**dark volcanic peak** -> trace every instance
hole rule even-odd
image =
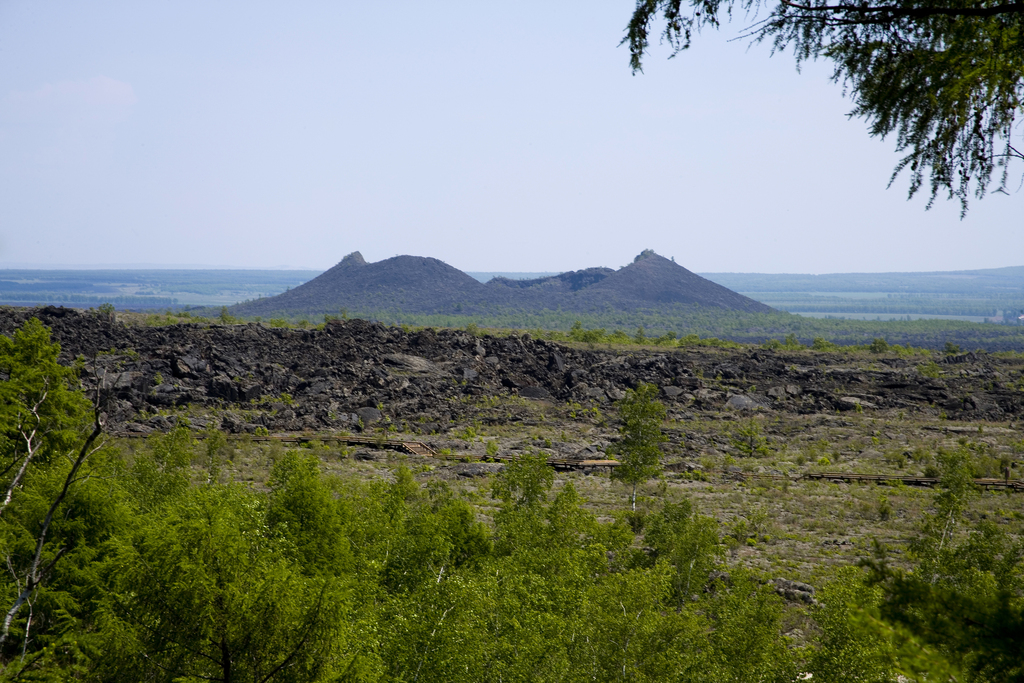
[[[330,313],[345,309],[356,311],[397,310],[413,313],[428,313],[440,310],[450,311],[453,305],[476,303],[484,297],[484,284],[435,258],[401,255],[370,264],[366,263],[359,252],[354,252],[329,270],[301,286],[277,296],[238,305],[232,308],[239,315],[264,315],[289,311]]]
[[[682,304],[752,312],[769,312],[771,308],[703,278],[649,250],[639,255],[632,264],[617,271],[607,268],[590,268],[532,280],[491,279],[486,285],[433,257],[399,256],[369,264],[355,251],[317,278],[280,295],[234,306],[232,312],[245,316],[300,315],[334,313],[344,310],[366,314],[388,311],[412,314],[457,313],[476,315],[498,308],[526,311],[557,310],[570,311],[668,309]]]
[[[367,263],[362,255],[359,251],[355,251],[344,257],[337,267],[356,266],[362,266],[367,265]]]
[[[629,265],[611,274],[585,291],[585,298],[589,301],[610,305],[614,308],[654,308],[665,305],[678,304],[693,305],[751,312],[772,312],[770,307],[701,277],[672,261],[661,256],[650,250],[645,250]]]

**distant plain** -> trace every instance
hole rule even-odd
[[[858,320],[911,320],[931,318],[979,322],[1012,321],[1024,313],[1024,266],[982,270],[905,273],[858,273],[817,275],[738,273],[700,273],[703,277],[780,310],[811,317],[828,317]],[[233,305],[243,301],[274,296],[306,282],[321,274],[317,270],[137,269],[68,270],[0,269],[0,305],[30,306],[52,304],[88,309],[109,302],[120,310],[142,310]],[[482,283],[492,278],[528,279],[554,275],[550,272],[469,272]]]

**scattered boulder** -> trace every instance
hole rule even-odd
[[[379,409],[371,407],[363,407],[355,410],[354,412],[358,420],[362,423],[365,428],[380,420],[383,416],[382,412]]]
[[[451,466],[451,469],[457,476],[465,478],[472,478],[488,476],[502,471],[505,466],[500,463],[491,463],[476,462],[472,463],[462,463]]]
[[[876,405],[860,398],[851,396],[842,396],[837,399],[837,406],[839,410],[855,410],[859,407],[862,408],[875,408]]]
[[[397,353],[386,354],[382,357],[385,362],[402,370],[410,372],[430,373],[438,371],[438,367],[430,361],[424,358],[413,355]]]
[[[791,602],[801,602],[811,605],[817,604],[814,587],[805,583],[789,580],[782,578],[776,578],[772,583],[777,594]]]
[[[548,366],[549,370],[560,374],[564,372],[566,364],[564,356],[556,351],[551,354]]]
[[[736,394],[729,397],[726,403],[726,407],[735,410],[757,410],[762,408],[763,406],[753,399],[745,395]]]
[[[357,449],[353,454],[354,458],[361,461],[378,462],[385,462],[387,459],[387,453],[382,450],[364,449]]]
[[[519,395],[524,398],[535,399],[547,399],[551,397],[550,393],[542,387],[536,386],[526,386],[519,389]]]
[[[801,395],[803,392],[800,386],[792,384],[782,385],[771,387],[767,392],[767,396],[777,399],[784,399]]]

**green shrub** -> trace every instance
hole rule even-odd
[[[814,338],[811,347],[814,351],[831,352],[836,351],[840,349],[839,345],[827,340],[823,337],[818,336]]]
[[[884,338],[875,338],[872,343],[868,347],[869,351],[877,354],[884,353],[890,350],[890,346]]]
[[[759,423],[755,419],[751,419],[736,428],[733,432],[730,440],[732,445],[744,455],[750,457],[757,457],[770,455],[772,451],[767,439],[762,433]]]

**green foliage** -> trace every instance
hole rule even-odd
[[[673,504],[666,504],[662,510],[649,521],[644,539],[654,549],[656,558],[668,562],[673,568],[671,583],[673,598],[681,604],[690,600],[692,594],[703,589],[711,572],[722,559],[724,550],[719,537],[719,524],[712,518],[696,514],[688,500]]]
[[[872,353],[880,354],[889,351],[890,347],[889,343],[883,338],[875,338],[872,343],[868,346],[868,350]]]
[[[97,310],[100,316],[112,322],[114,319],[115,312],[116,310],[113,304],[106,302],[98,306]]]
[[[790,333],[785,336],[785,340],[781,342],[775,339],[768,339],[762,346],[767,349],[777,350],[781,349],[790,351],[801,350],[805,348],[803,344],[799,342],[797,337],[794,333]]]
[[[813,339],[811,348],[816,351],[829,352],[833,352],[839,350],[840,347],[836,344],[825,339],[824,337],[818,336]]]
[[[188,489],[190,482],[189,466],[193,460],[195,443],[188,428],[180,426],[165,434],[152,436],[147,442],[145,449],[137,453],[127,475],[125,486],[132,498],[142,511],[156,511],[169,502],[176,499]]]
[[[983,520],[965,533],[960,532],[969,500],[977,495],[973,482],[972,451],[965,445],[954,451],[939,453],[942,489],[934,498],[934,513],[925,517],[919,536],[910,548],[915,564],[912,571],[890,566],[883,547],[877,547],[875,560],[869,562],[873,584],[883,591],[872,627],[895,644],[894,658],[905,675],[937,680],[950,679],[984,682],[1019,680],[1024,674],[1024,653],[1019,646],[1019,635],[1024,629],[1024,546],[995,524]]]
[[[0,383],[0,455],[6,475],[5,490],[12,495],[21,479],[17,475],[21,465],[35,459],[47,459],[54,453],[69,451],[77,441],[90,412],[90,403],[77,389],[77,371],[58,364],[60,346],[50,341],[49,330],[36,318],[28,321],[10,337],[0,336],[0,376],[5,377]]]
[[[10,337],[0,336],[0,448],[3,489],[0,500],[0,549],[7,568],[1,590],[5,615],[0,632],[0,661],[6,662],[11,650],[12,633],[25,644],[32,638],[51,643],[63,620],[79,609],[75,597],[61,579],[88,564],[118,521],[110,502],[117,496],[103,495],[98,482],[112,475],[108,451],[95,443],[103,428],[89,401],[74,385],[76,371],[58,364],[59,346],[51,342],[49,332],[37,319],[30,319]]]
[[[619,430],[622,439],[613,448],[621,464],[613,470],[613,477],[632,486],[631,507],[635,510],[637,485],[659,473],[661,469],[660,460],[661,452],[659,444],[666,441],[660,428],[666,417],[666,408],[657,398],[659,390],[655,384],[641,384],[634,390],[627,390],[625,397],[619,402],[619,415],[622,425]]]
[[[770,587],[759,583],[755,577],[741,570],[731,572],[731,587],[727,590],[717,590],[706,606],[713,629],[708,639],[712,655],[708,680],[742,683],[749,681],[789,681],[796,679],[795,657],[780,633],[779,625],[782,617],[782,601]]]
[[[853,567],[841,567],[831,580],[822,587],[817,596],[818,604],[814,610],[814,618],[822,633],[819,646],[810,653],[808,669],[815,679],[844,683],[867,682],[888,683],[897,679],[893,665],[894,649],[891,642],[879,630],[862,624],[865,615],[878,608],[884,595],[878,585],[871,585],[863,571]]]
[[[254,493],[238,486],[192,488],[160,516],[146,516],[135,535],[120,539],[102,570],[103,591],[99,600],[97,644],[101,653],[94,661],[99,679],[113,681],[205,679],[224,680],[319,680],[345,641],[344,599],[335,583],[327,579],[306,577],[298,564],[288,559],[285,540],[274,535],[266,520],[266,510]]]
[[[222,306],[219,313],[219,319],[222,324],[235,324],[239,322],[239,319],[231,315],[229,311],[227,306]]]
[[[767,438],[763,435],[760,422],[754,419],[749,419],[732,430],[730,442],[742,455],[749,457],[761,457],[768,456],[773,452]]]
[[[681,347],[694,346],[703,347],[726,348],[739,348],[742,346],[735,342],[719,339],[714,337],[702,338],[695,334],[689,334],[679,339],[678,344]]]
[[[879,519],[883,521],[888,521],[892,516],[893,512],[893,508],[887,496],[881,495],[878,500],[878,507],[877,505]]]
[[[604,328],[598,329],[584,330],[581,321],[576,320],[569,331],[568,338],[571,341],[593,344],[599,343],[606,340],[607,334]],[[615,343],[622,343],[620,340]]]
[[[931,576],[933,581],[939,581],[948,568],[955,565],[959,559],[959,550],[953,542],[968,504],[978,494],[974,483],[973,454],[968,447],[962,446],[953,451],[941,451],[937,457],[940,469],[940,491],[935,498],[935,513],[926,518],[922,535],[913,546],[914,553],[920,558],[920,571]]]
[[[506,465],[502,472],[496,477],[492,487],[492,496],[506,505],[517,509],[536,509],[544,500],[553,483],[554,477],[553,471],[547,464],[545,454],[528,452]]]
[[[352,561],[347,538],[344,533],[346,519],[350,513],[346,507],[336,499],[321,475],[318,458],[313,454],[290,451],[273,466],[267,485],[271,493],[267,509],[266,521],[269,528],[288,540],[294,550],[294,558],[307,574],[325,572],[329,575],[340,575],[351,568]]]
[[[223,433],[211,424],[204,432],[203,447],[204,447],[205,463],[207,470],[207,483],[217,483],[219,479],[222,458],[221,453],[226,444],[226,439]]]

